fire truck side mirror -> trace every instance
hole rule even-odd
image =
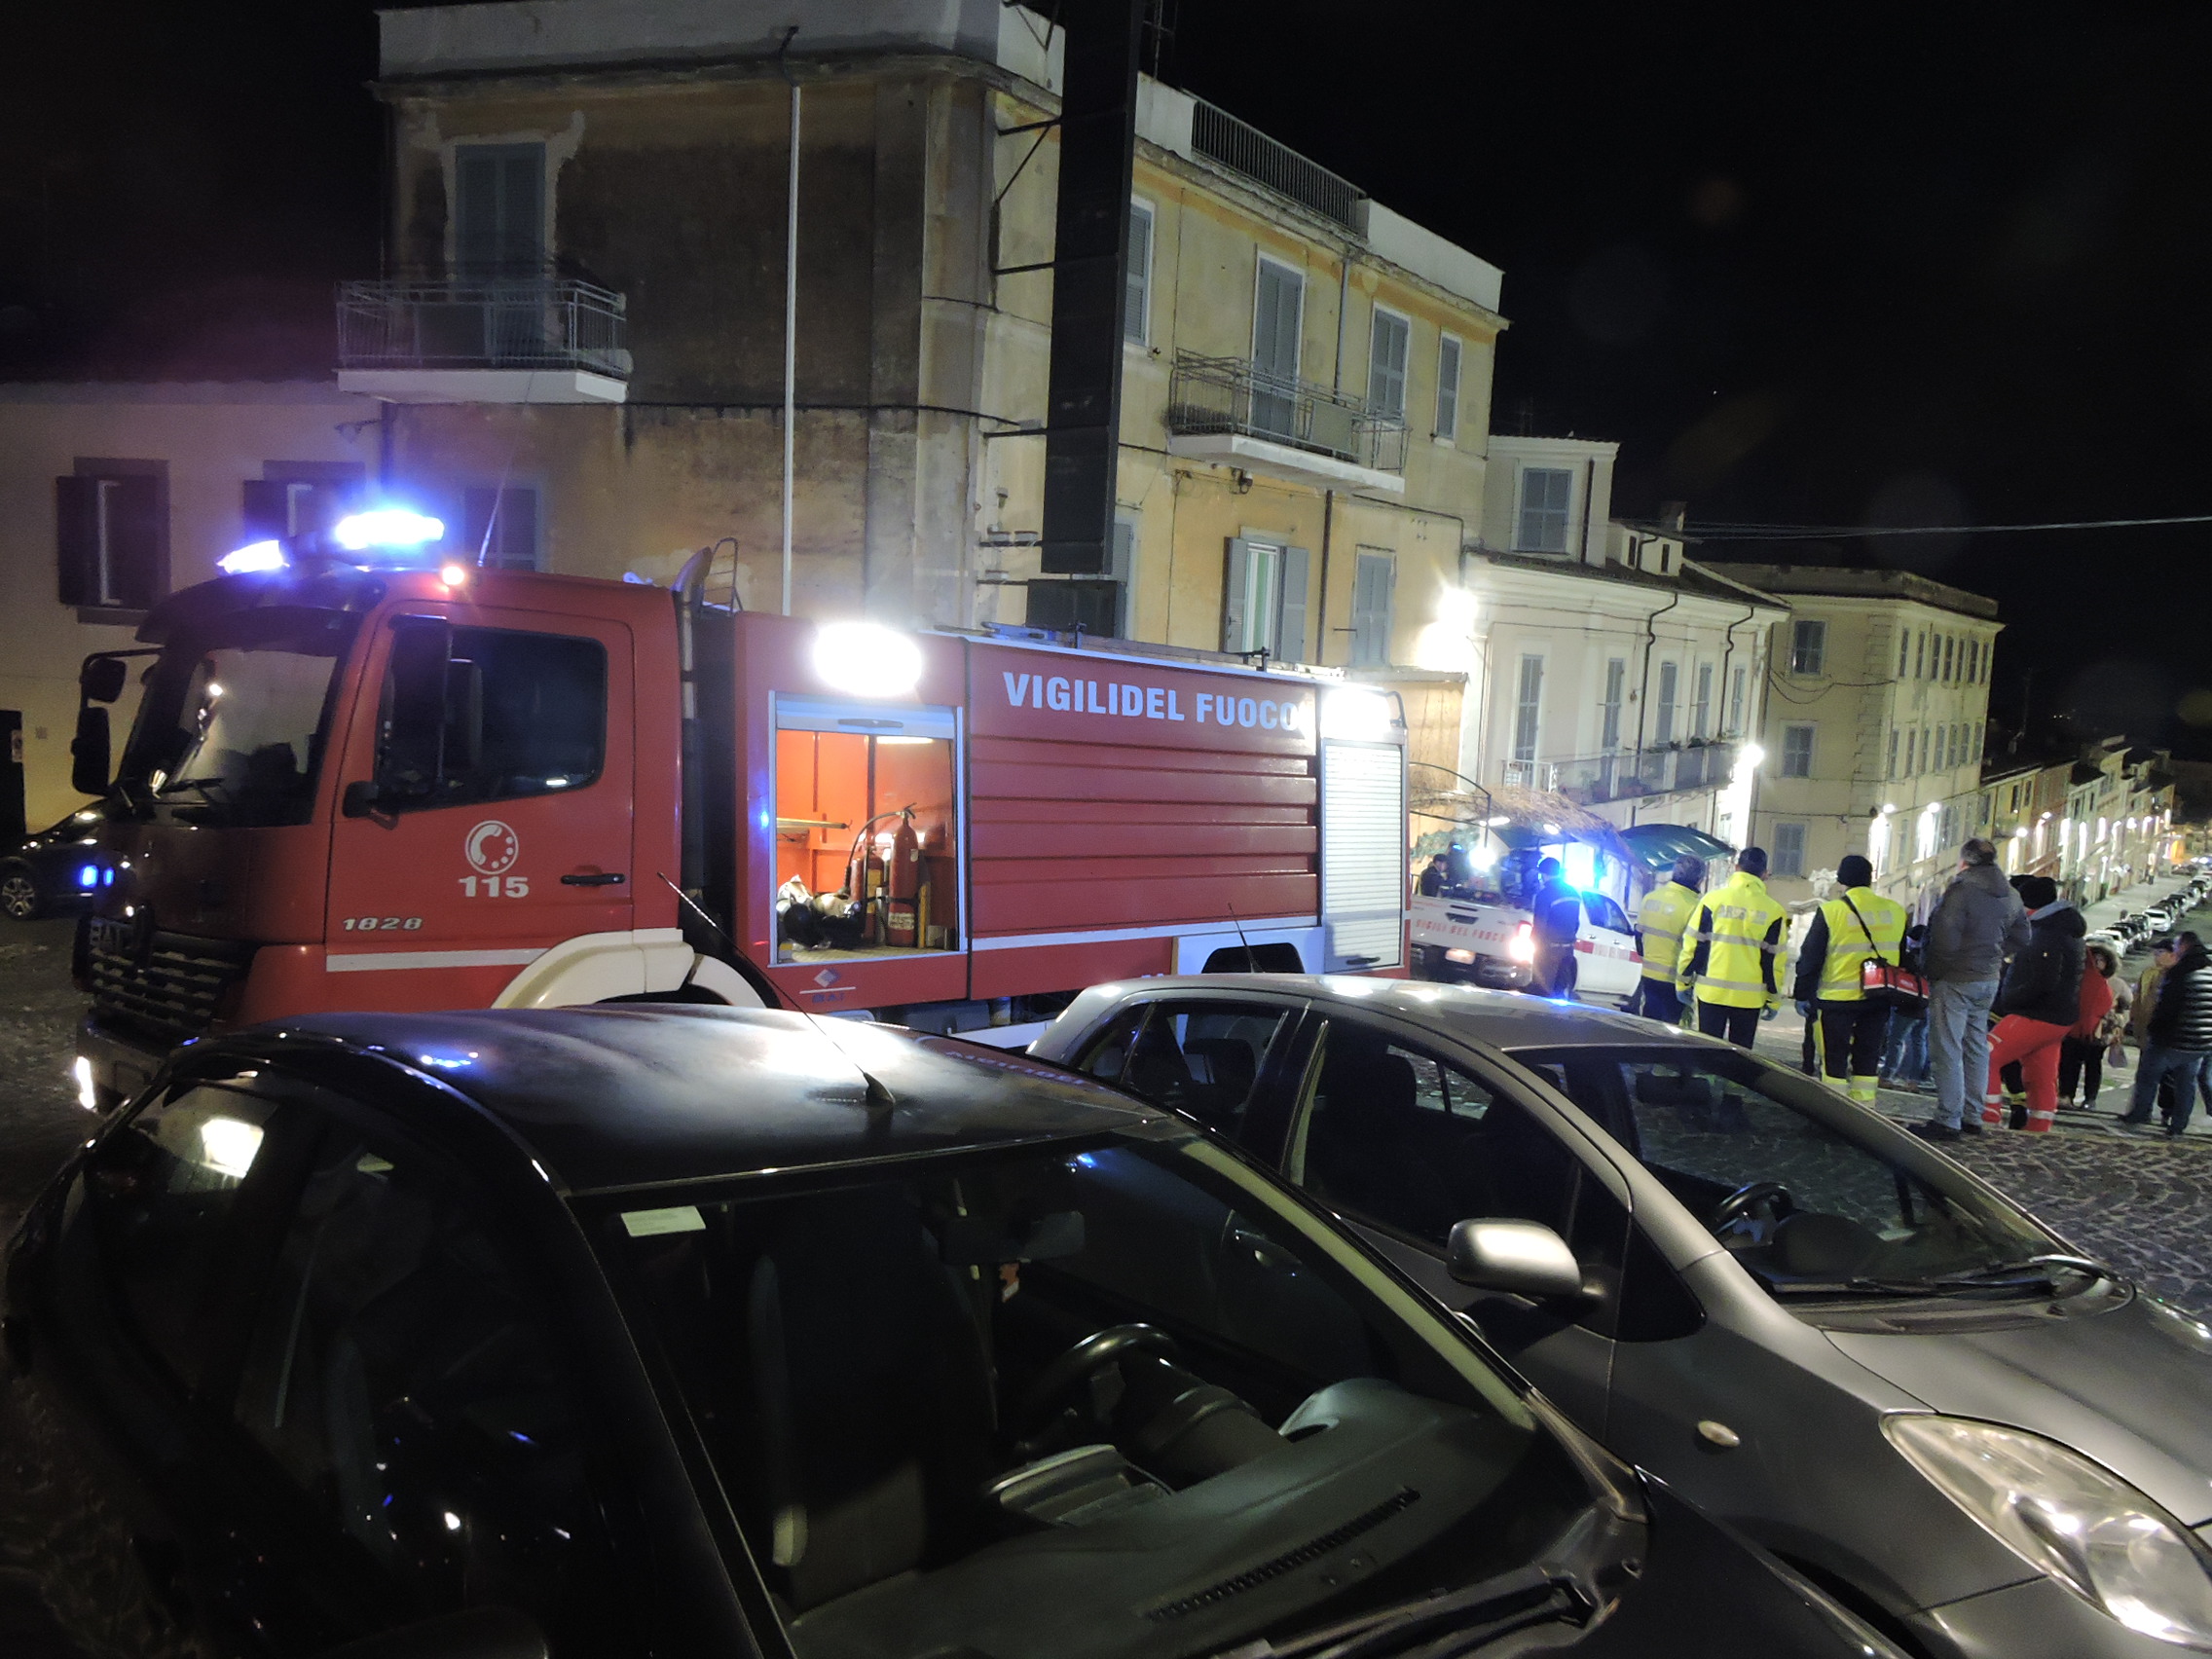
[[[80,671],[81,699],[87,703],[110,704],[116,701],[124,688],[126,678],[126,664],[120,656],[94,655],[86,659]]]
[[[109,790],[111,771],[109,716],[106,708],[88,702],[80,708],[71,747],[72,764],[71,787],[83,795],[104,796]]]
[[[395,623],[387,677],[388,723],[376,767],[377,795],[383,801],[431,795],[443,776],[448,717],[448,690],[452,629],[442,618],[405,617]]]

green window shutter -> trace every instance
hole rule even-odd
[[[1249,543],[1240,538],[1230,538],[1227,544],[1221,647],[1225,651],[1244,650],[1245,601],[1249,575],[1251,551]]]
[[[57,544],[58,599],[66,606],[92,606],[99,604],[97,573],[97,479],[64,475],[55,479]]]
[[[1309,585],[1310,553],[1305,548],[1284,547],[1281,557],[1281,591],[1277,608],[1277,631],[1271,647],[1278,658],[1293,662],[1306,661],[1308,598]]]

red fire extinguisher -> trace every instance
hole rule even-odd
[[[886,876],[885,942],[894,946],[913,946],[918,940],[917,901],[920,885],[921,861],[920,840],[913,824],[912,807],[901,810],[895,831],[885,839],[889,840]]]

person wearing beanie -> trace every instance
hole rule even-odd
[[[2031,935],[2024,904],[1996,865],[1995,845],[1983,837],[1964,843],[1959,869],[1930,918],[1922,956],[1930,983],[1929,1049],[1937,1094],[1936,1116],[1912,1129],[1928,1139],[1948,1141],[1980,1129],[1980,1115],[1965,1111],[1970,1088],[1977,1097],[1983,1090],[1988,1058],[1988,1016],[1999,988],[2006,954],[2028,946]]]
[[[1743,1049],[1751,1049],[1763,1011],[1781,1006],[1780,978],[1788,917],[1785,907],[1769,895],[1763,879],[1769,866],[1765,850],[1754,846],[1741,850],[1734,873],[1698,905],[1691,927],[1684,933],[1677,978],[1686,986],[1694,979],[1698,1028],[1706,1036],[1720,1036]]]
[[[2001,1072],[2007,1064],[2019,1063],[2027,1098],[2027,1129],[2040,1132],[2052,1128],[2056,1108],[2058,1065],[2063,1041],[2082,1016],[2086,925],[2077,908],[2058,898],[2056,885],[2046,876],[2028,876],[2017,887],[2030,925],[2031,940],[2008,962],[1994,1006],[2000,1020],[1991,1034],[1984,1098],[1983,1126],[1994,1127],[2002,1121]]]
[[[1792,995],[1801,1010],[1819,1021],[1826,1075],[1831,1085],[1862,1105],[1873,1106],[1890,1014],[1887,1002],[1868,998],[1862,982],[1869,962],[1898,966],[1910,917],[1902,905],[1871,890],[1872,866],[1865,857],[1854,854],[1841,859],[1837,867],[1837,894],[1821,903],[1798,957]]]

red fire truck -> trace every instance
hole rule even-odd
[[[734,611],[707,601],[699,559],[674,588],[448,565],[415,570],[261,546],[225,575],[165,600],[138,632],[145,649],[87,659],[76,754],[78,785],[107,802],[75,969],[91,999],[75,1068],[87,1105],[105,1107],[132,1091],[175,1043],[210,1030],[300,1013],[682,999],[849,1013],[1016,1040],[1071,991],[1104,978],[1232,966],[1400,973],[1405,959],[1404,731],[1388,698],[1311,672],[1013,630],[914,633]],[[119,769],[109,778],[107,712],[138,667],[144,689]]]

